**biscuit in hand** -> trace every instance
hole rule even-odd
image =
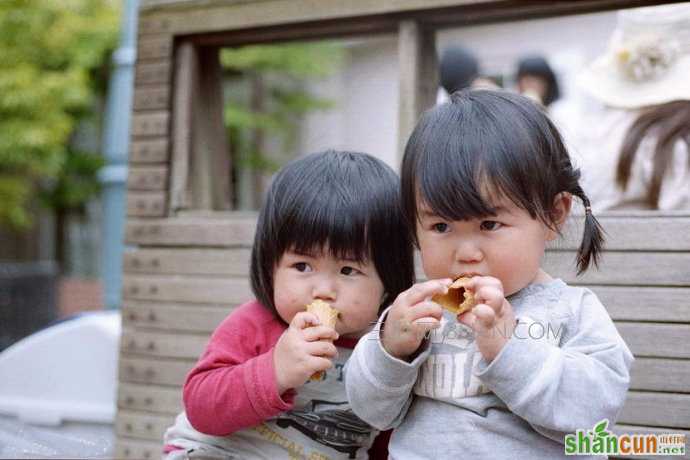
[[[330,304],[319,299],[317,299],[307,306],[307,312],[313,314],[318,317],[322,325],[329,326],[327,327],[335,328],[339,312],[335,309],[330,306]]]
[[[459,277],[449,287],[447,294],[438,294],[433,296],[431,300],[437,303],[445,309],[457,316],[458,315],[472,309],[476,304],[473,293],[463,287],[472,279],[468,277]]]
[[[318,317],[322,325],[335,329],[339,313],[336,309],[332,308],[327,302],[317,299],[307,306],[307,312],[313,314]],[[314,373],[309,380],[315,381],[322,380],[325,373],[324,371]]]

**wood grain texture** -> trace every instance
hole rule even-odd
[[[169,59],[172,55],[173,43],[173,39],[172,35],[166,34],[155,34],[157,35],[142,36],[138,41],[137,59],[139,63],[151,60],[156,61]]]
[[[132,409],[143,409],[150,412],[155,413],[174,415],[182,411],[183,407],[181,390],[177,388],[167,388],[155,386],[127,383],[119,385],[117,404],[119,409],[125,410]]]
[[[687,429],[690,425],[690,394],[662,393],[653,393],[630,391],[618,420],[620,424],[643,425]]]
[[[130,218],[126,224],[125,237],[128,244],[136,244],[144,246],[167,246],[198,247],[250,247],[253,243],[256,221],[254,217],[243,217],[222,219],[191,217],[188,218],[150,219],[143,220]]]
[[[419,117],[424,110],[435,105],[438,85],[438,78],[436,53],[435,34],[433,30],[426,29],[417,21],[409,20],[400,22],[398,35],[399,89],[398,124],[398,157],[401,161],[405,145]]]
[[[133,217],[162,217],[165,213],[166,210],[167,192],[150,192],[130,191],[127,195],[127,215]]]
[[[261,0],[257,1],[223,0],[144,0],[142,4],[142,18],[140,22],[140,34],[157,33],[178,33],[183,34],[234,31],[249,28],[271,27],[285,28],[293,24],[318,24],[322,22],[330,22],[336,25],[351,19],[366,21],[377,17],[402,20],[416,18],[438,27],[448,27],[492,21],[521,20],[552,15],[574,14],[622,8],[631,4],[627,0],[590,0],[574,2],[554,2],[532,1],[510,2],[491,0],[397,0],[390,1],[366,0],[353,0],[345,2],[330,0],[315,2],[307,0]],[[635,5],[660,3],[641,0]],[[284,35],[282,40],[290,39],[291,35]]]
[[[162,59],[155,61],[149,61],[137,63],[135,71],[135,85],[137,86],[141,85],[164,84],[169,86],[171,79],[171,69],[172,67],[170,59]]]
[[[121,383],[135,383],[155,386],[155,385],[176,387],[177,391],[181,391],[181,387],[187,374],[192,368],[196,362],[196,359],[182,359],[164,358],[158,357],[154,358],[135,355],[122,354],[120,358],[119,367],[119,379]]]
[[[167,163],[169,158],[169,142],[166,136],[162,138],[154,139],[146,139],[134,140],[131,144],[129,156],[129,161],[130,165],[143,164],[148,164]]]
[[[227,210],[231,209],[232,189],[230,184],[231,174],[231,161],[227,131],[224,122],[223,88],[223,72],[220,62],[220,51],[218,47],[199,47],[196,53],[197,71],[191,90],[193,99],[191,125],[192,134],[191,155],[193,162],[190,168],[189,186],[191,193],[190,207],[194,209]]]
[[[215,278],[207,276],[166,276],[132,275],[126,274],[123,278],[123,296],[125,300],[143,300],[173,302],[183,302],[213,304],[236,304],[243,303],[253,298],[250,288],[250,284],[248,278]]]
[[[141,84],[135,87],[133,103],[133,110],[140,112],[145,111],[166,110],[170,108],[170,86],[166,83],[162,84],[156,85],[145,85]]]
[[[169,120],[170,116],[168,111],[157,111],[153,112],[134,112],[132,118],[131,133],[134,138],[142,137],[158,137],[167,136]]]
[[[217,306],[212,305],[184,303],[140,301],[127,299],[123,302],[122,315],[123,324],[140,328],[165,331],[175,331],[183,333],[211,333],[234,309],[239,304]]]
[[[247,276],[249,272],[251,250],[247,248],[210,249],[169,248],[171,249],[142,249],[129,251],[124,254],[124,271],[128,273],[165,274],[201,274],[239,276]]]
[[[116,435],[119,437],[133,438],[141,440],[155,441],[161,444],[165,430],[174,423],[174,415],[159,415],[141,411],[124,410],[119,410],[116,418],[115,427]]]
[[[577,257],[575,252],[559,252],[548,252],[544,258],[543,268],[553,276],[560,277],[570,284],[597,285],[661,286],[690,286],[690,252],[604,252],[601,257],[599,268],[592,267],[581,276],[577,276],[575,262]]]
[[[633,365],[631,372],[631,389],[635,390],[656,391],[686,393],[690,393],[690,360],[686,359],[673,359],[661,358],[657,359],[637,357]]]
[[[127,184],[128,190],[139,191],[162,191],[167,190],[169,168],[166,166],[138,166],[131,165],[129,169]]]
[[[115,458],[120,459],[134,459],[141,460],[158,459],[161,457],[162,447],[160,440],[158,442],[154,441],[148,441],[126,437],[118,437],[115,446]]]
[[[611,251],[690,251],[690,216],[685,212],[666,213],[662,212],[647,211],[634,213],[610,212],[596,215],[606,233],[605,249]],[[564,238],[556,240],[550,247],[556,250],[576,250],[581,242],[584,217],[580,215],[573,215],[564,231]]]
[[[590,286],[592,290],[606,307],[611,317],[616,320],[663,322],[677,322],[690,323],[690,288],[652,287],[607,286]]]
[[[620,333],[635,356],[644,357],[679,358],[690,358],[690,324],[635,323],[633,322],[617,322],[616,325]]]
[[[198,335],[192,335],[188,334],[182,335],[170,333],[156,332],[125,328],[122,333],[121,346],[121,352],[142,357],[166,357],[192,359],[199,357],[209,339],[208,334]]]
[[[175,52],[174,78],[175,82],[173,93],[173,115],[172,119],[173,131],[171,138],[172,146],[172,156],[170,192],[170,212],[188,207],[191,199],[189,189],[190,158],[192,146],[193,89],[196,85],[198,70],[198,62],[195,45],[185,41],[178,46]]]

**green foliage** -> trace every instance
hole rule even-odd
[[[24,209],[13,204],[26,202],[31,192],[29,183],[20,177],[6,176],[4,177],[0,175],[0,203],[4,203],[0,208],[0,221],[7,222],[11,222],[16,228],[25,228],[29,223],[28,216]]]
[[[117,40],[119,12],[118,3],[112,0],[1,0],[0,5],[0,114],[0,224],[18,229],[30,225],[30,219],[27,207],[37,192],[39,182],[58,184],[74,174],[69,169],[81,160],[69,160],[69,140],[79,120],[90,115],[94,96],[101,83],[98,78]],[[86,197],[82,183],[76,187],[83,192],[69,192],[71,204],[76,196]],[[61,198],[54,203],[64,203]]]
[[[225,122],[234,151],[235,160],[240,168],[271,172],[277,170],[282,164],[271,159],[254,140],[258,135],[280,140],[282,154],[291,154],[296,142],[300,119],[308,113],[317,110],[326,110],[334,106],[331,100],[317,96],[307,91],[305,83],[311,79],[327,77],[337,69],[343,58],[342,48],[333,42],[316,43],[294,43],[275,45],[259,45],[221,50],[221,62],[227,74],[236,77],[232,83],[224,113]],[[256,91],[260,92],[258,108],[256,104]]]
[[[221,63],[224,68],[247,72],[256,72],[264,74],[275,73],[280,75],[298,78],[325,77],[331,75],[334,67],[340,63],[342,56],[340,47],[329,42],[321,43],[291,43],[275,45],[258,45],[224,49],[221,54]]]
[[[98,171],[105,165],[104,157],[87,152],[71,150],[67,153],[65,162],[56,180],[42,190],[41,197],[43,204],[53,209],[72,210],[79,210],[89,199],[100,191],[100,184],[96,178]]]

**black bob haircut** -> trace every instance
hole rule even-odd
[[[383,162],[367,154],[329,150],[309,155],[291,162],[279,171],[271,184],[259,215],[251,259],[251,287],[258,301],[275,313],[273,276],[274,270],[284,253],[289,250],[310,254],[319,254],[325,248],[335,257],[373,263],[382,281],[386,295],[379,311],[385,308],[403,291],[414,283],[413,245],[402,214],[399,179],[395,172]]]
[[[431,109],[424,113],[408,140],[403,160],[401,178],[403,210],[417,246],[416,225],[418,220],[417,197],[442,218],[452,220],[480,219],[497,214],[490,200],[504,196],[552,229],[557,229],[552,207],[555,197],[561,192],[567,192],[581,199],[586,209],[584,237],[578,250],[578,273],[584,272],[592,261],[596,266],[604,239],[603,230],[591,212],[589,200],[579,184],[580,172],[573,167],[566,148],[556,128],[539,106],[525,97],[503,91],[470,90],[453,93],[450,102]]]

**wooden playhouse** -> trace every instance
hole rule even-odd
[[[229,158],[222,116],[219,47],[249,44],[392,33],[398,35],[400,101],[398,121],[400,150],[420,111],[436,102],[435,30],[449,27],[607,10],[660,2],[605,0],[560,2],[467,0],[141,0],[128,184],[126,242],[131,248],[124,254],[123,331],[120,350],[116,458],[159,458],[163,434],[181,408],[180,384],[202,350],[212,330],[233,307],[249,299],[248,264],[256,215],[230,210]],[[629,432],[678,432],[690,435],[690,213],[610,213],[599,217],[610,236],[601,269],[576,279],[573,267],[575,238],[547,254],[548,269],[568,282],[589,286],[599,295],[636,357],[628,399],[617,428]]]

